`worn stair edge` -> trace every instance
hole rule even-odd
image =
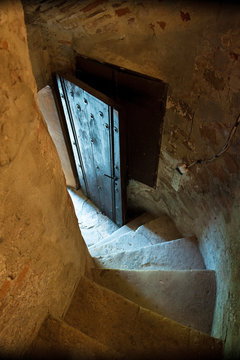
[[[142,307],[114,292],[97,284],[89,279],[83,277],[80,282],[70,307],[65,317],[66,322],[109,347],[126,355],[128,359],[142,358],[149,359],[156,358],[171,359],[175,358],[192,359],[220,359],[222,355],[222,341],[209,336],[206,334],[183,325],[177,322]]]
[[[51,358],[78,359],[82,360],[89,359],[93,360],[116,359],[123,359],[123,356],[119,353],[111,349],[105,345],[99,342],[95,339],[88,336],[79,330],[69,325],[63,321],[49,316],[42,325],[36,338],[27,354],[25,354],[25,358]]]
[[[205,265],[201,254],[198,248],[197,243],[195,238],[184,238],[144,247],[136,250],[116,253],[109,255],[93,257],[96,268],[106,268],[124,270],[124,269],[131,270],[171,270],[194,270],[205,269]]]
[[[161,243],[166,240],[162,238],[153,234],[153,236],[146,237],[142,235],[132,232],[130,233],[124,234],[118,238],[101,245],[89,250],[91,256],[96,257],[102,256],[119,253],[129,251],[134,251],[142,248]]]
[[[126,270],[104,269],[92,269],[92,279],[100,285],[105,287],[121,295],[143,307],[151,310],[195,329],[211,334],[212,323],[215,305],[216,291],[216,285],[215,272],[211,270],[177,270],[173,271],[159,270],[146,271],[144,270]]]
[[[124,234],[129,233],[133,233],[136,229],[137,231],[138,227],[144,224],[149,221],[153,220],[155,217],[154,215],[147,213],[143,213],[143,214],[134,219],[125,225],[124,225],[118,229],[110,235],[98,242],[98,243],[88,247],[92,249],[99,246],[109,242],[117,239]]]
[[[164,214],[155,219],[152,220],[140,226],[136,231],[136,236],[139,235],[145,236],[147,238],[152,238],[152,240],[157,239],[158,237],[162,238],[162,241],[166,241],[173,240],[184,237],[178,229],[173,221],[169,216]]]
[[[91,200],[84,195],[81,190],[77,190],[70,188],[68,191],[72,201],[78,221],[79,226],[83,237],[87,245],[88,246],[92,246],[106,237],[109,236],[119,228],[114,222],[101,212],[101,210],[97,208],[97,206],[93,204]]]

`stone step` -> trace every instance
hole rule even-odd
[[[137,270],[92,269],[92,279],[99,284],[110,289],[143,307],[175,320],[183,324],[204,332],[210,334],[211,332],[214,309],[215,305],[216,287],[215,272],[208,270],[181,270],[169,271],[155,270],[151,271]]]
[[[163,215],[146,223],[139,227],[136,231],[136,235],[139,235],[144,236],[150,240],[157,242],[155,243],[160,242],[159,239],[160,237],[162,241],[168,241],[177,239],[183,237],[181,233],[180,233],[172,219],[170,218],[166,215]]]
[[[182,237],[180,233],[171,219],[167,215],[163,215],[156,219],[149,221],[137,228],[136,232],[130,231],[119,236],[121,228],[113,234],[105,241],[97,244],[89,249],[90,253],[93,257],[100,256],[104,256],[113,253],[135,250],[162,242],[176,239]]]
[[[184,359],[220,359],[222,352],[222,342],[205,334],[144,308],[106,288],[101,286],[86,278],[82,277],[71,304],[65,317],[65,321],[70,325],[76,328],[110,348],[125,355],[127,359],[152,359],[159,358],[168,359],[179,358],[179,354]]]
[[[154,233],[153,236],[149,236],[148,238],[142,235],[135,232],[129,232],[125,234],[124,234],[118,238],[107,242],[101,245],[89,249],[91,256],[95,257],[108,255],[109,254],[122,252],[135,250],[152,245],[163,242],[163,238],[157,236],[156,237]]]
[[[68,189],[69,194],[71,197],[82,235],[88,247],[89,246],[94,245],[120,228],[99,210],[92,202],[92,201],[83,194],[81,190]]]
[[[91,360],[120,359],[124,359],[121,355],[115,351],[110,349],[105,345],[100,343],[95,339],[88,336],[79,330],[60,320],[49,317],[45,321],[40,329],[37,337],[33,343],[30,350],[26,355],[26,359],[74,359],[83,360],[87,359]]]
[[[89,246],[89,250],[92,249],[92,250],[99,246],[115,240],[122,236],[122,235],[134,233],[134,231],[138,229],[138,227],[154,219],[156,217],[155,216],[148,213],[143,213],[143,214],[139,216],[120,228],[115,231],[111,234],[95,244],[96,245]]]
[[[205,269],[203,258],[198,248],[196,238],[184,238],[145,247],[136,250],[118,253],[113,253],[109,255],[94,257],[95,267],[100,268],[143,270],[191,270]]]

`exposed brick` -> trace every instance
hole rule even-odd
[[[124,7],[126,8],[123,8],[115,10],[116,15],[120,17],[126,15],[126,14],[131,12],[128,7]]]
[[[230,52],[229,55],[232,60],[237,61],[239,57],[239,55],[238,54],[234,52]]]
[[[123,4],[121,3],[115,3],[111,5],[113,6],[112,7],[116,8],[121,6]]]
[[[0,301],[3,297],[4,298],[10,287],[10,280],[6,279],[1,288],[0,289]]]
[[[92,10],[98,6],[104,3],[108,2],[108,0],[97,0],[92,3],[88,5],[81,9],[81,11],[85,13]]]
[[[14,291],[13,289],[13,293],[14,295],[22,284],[30,268],[30,266],[31,260],[29,260],[27,264],[22,270],[18,276],[15,282]]]
[[[8,42],[5,40],[3,40],[0,44],[0,49],[8,50]]]
[[[100,9],[98,10],[97,10],[94,12],[88,15],[87,18],[90,18],[95,16],[105,11],[104,9]]]
[[[166,26],[166,22],[162,21],[157,21],[157,22],[160,27],[160,28],[164,30]]]
[[[117,30],[116,25],[115,23],[109,23],[105,25],[104,24],[103,29],[102,27],[103,32],[118,32],[118,28]]]
[[[135,18],[129,18],[128,20],[128,24],[134,24],[135,22]]]
[[[150,22],[149,27],[153,32],[153,36],[156,36],[155,30],[155,26],[152,22],[151,24]]]
[[[95,19],[95,20],[84,25],[83,24],[83,28],[87,31],[99,25],[100,24],[104,23],[104,21],[111,18],[111,15],[110,14],[106,14],[100,17],[101,18]]]
[[[184,13],[183,11],[180,11],[180,15],[183,21],[190,21],[191,20],[190,16],[188,12]]]
[[[66,4],[67,3],[65,0],[65,6],[61,8],[60,7],[61,12],[65,13],[72,9],[72,8],[76,6],[77,2],[77,1],[71,4],[67,4],[67,7]]]

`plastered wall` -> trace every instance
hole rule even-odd
[[[25,350],[36,334],[43,320],[49,312],[55,316],[62,316],[68,305],[74,290],[87,265],[89,255],[80,233],[72,204],[67,192],[65,180],[57,153],[36,102],[36,86],[29,57],[23,11],[19,0],[0,2],[0,151],[0,353],[1,357],[6,353],[14,355]]]
[[[40,28],[45,50],[52,60],[41,65],[45,78],[40,79],[36,71],[36,77],[39,88],[50,81],[46,69],[74,71],[75,56],[77,53],[115,64],[159,78],[169,84],[169,88],[161,153],[159,161],[158,182],[155,190],[131,180],[128,189],[129,204],[157,214],[168,213],[176,222],[184,234],[196,234],[207,268],[216,270],[217,278],[217,300],[213,328],[213,335],[221,338],[226,342],[226,353],[230,356],[239,355],[240,320],[239,283],[240,261],[239,215],[240,197],[239,183],[240,175],[240,132],[237,133],[229,150],[217,160],[207,165],[194,167],[185,175],[181,176],[175,170],[177,165],[211,157],[221,149],[240,111],[240,8],[237,2],[149,1],[87,1],[53,5],[42,5],[36,13],[26,0],[25,15],[28,26],[28,32],[30,51],[33,62],[37,53],[44,50],[40,43],[34,44],[32,34]]]
[[[64,137],[60,121],[55,102],[53,94],[51,87],[47,85],[47,86],[42,89],[37,93],[37,97],[40,110],[43,116],[48,128],[49,133],[56,147],[61,163],[63,172],[65,176],[67,186],[71,187],[76,188],[76,183],[73,172]]]

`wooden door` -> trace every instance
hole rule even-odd
[[[80,55],[76,57],[76,76],[82,81],[112,97],[113,96],[124,109],[126,118],[127,156],[128,177],[141,182],[152,187],[156,187],[157,175],[162,136],[163,132],[163,124],[166,106],[167,93],[168,85],[159,79],[142,74],[111,64],[102,62]]]
[[[123,124],[120,117],[121,114],[116,104],[107,96],[73,77],[56,75],[56,83],[58,88],[59,94],[73,152],[80,184],[83,191],[102,211],[118,225],[122,226],[124,222],[125,212],[125,199],[123,167],[122,150],[124,138],[120,136]]]

